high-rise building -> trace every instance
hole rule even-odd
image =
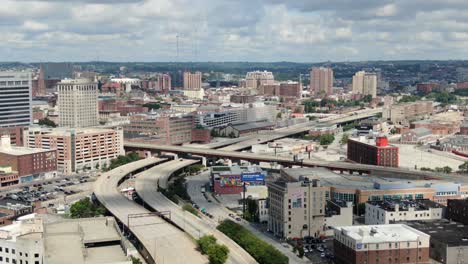
[[[375,98],[377,93],[377,74],[375,73],[371,73],[363,71],[359,71],[353,76],[352,85],[353,89],[352,90],[353,94],[370,95],[373,97],[371,98]]]
[[[310,90],[313,94],[317,96],[330,95],[333,93],[333,84],[334,80],[333,71],[331,68],[318,67],[314,67],[311,69],[310,76]]]
[[[202,73],[197,71],[198,72],[193,73],[189,72],[184,72],[183,77],[183,82],[184,90],[200,90],[202,87]]]
[[[71,80],[64,80],[57,84],[59,116],[59,126],[77,128],[94,126],[98,125],[98,91],[97,84],[86,79],[73,79]]]
[[[257,89],[262,85],[270,85],[274,84],[274,77],[272,72],[264,71],[254,71],[252,72],[248,72],[246,75],[246,87],[248,88],[252,88]]]
[[[319,180],[315,179],[310,180],[306,178],[302,181],[287,182],[279,180],[275,182],[271,182],[267,183],[268,190],[268,194],[270,202],[268,226],[271,231],[277,236],[285,238],[303,237],[308,236],[316,237],[320,236],[323,232],[325,214],[326,198],[326,193],[329,192],[329,187],[325,187],[321,185]]]
[[[166,94],[167,93],[171,90],[171,76],[168,74],[158,74],[157,79],[157,90],[161,91]]]
[[[30,125],[32,121],[31,94],[31,72],[0,72],[0,127],[5,127],[26,126]]]

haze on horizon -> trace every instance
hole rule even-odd
[[[443,1],[439,0],[299,0],[293,1],[263,0],[90,0],[3,0],[0,6],[0,61],[21,61],[26,62],[57,61],[139,61],[143,62],[160,61],[282,61],[306,62],[339,61],[454,59],[459,60],[468,59],[468,20],[465,15],[468,10],[468,1],[458,0]]]

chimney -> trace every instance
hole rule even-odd
[[[9,135],[2,135],[1,138],[0,148],[5,149],[11,149],[11,140]]]

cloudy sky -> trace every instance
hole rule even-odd
[[[124,61],[290,61],[304,62],[412,59],[468,59],[468,1],[464,0],[34,0],[0,0],[0,61],[87,61],[91,60]],[[177,56],[177,38],[179,45],[179,55]]]

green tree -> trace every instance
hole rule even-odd
[[[38,124],[42,126],[53,127],[57,127],[57,125],[53,121],[46,117],[47,118],[40,119],[38,122]]]
[[[340,139],[340,144],[343,145],[347,144],[347,143],[349,139],[349,134],[345,133],[342,135],[341,141]]]
[[[197,243],[203,253],[206,253],[208,250],[209,246],[216,243],[217,239],[212,235],[203,235],[199,240],[198,238]]]
[[[258,222],[259,220],[258,211],[258,207],[257,203],[254,199],[248,198],[246,200],[247,214],[245,218],[249,221],[254,222]]]
[[[182,209],[191,213],[195,215],[196,216],[198,216],[198,210],[197,210],[190,204],[187,204],[183,205]]]
[[[304,249],[301,245],[299,248],[298,246],[298,254],[299,258],[303,258],[304,254]]]
[[[105,213],[105,209],[101,206],[98,206],[92,203],[90,199],[86,197],[73,204],[70,208],[70,217],[73,218],[83,218],[94,217],[102,215]]]
[[[281,119],[282,117],[282,113],[280,112],[278,112],[276,117],[277,119]]]
[[[320,145],[329,145],[333,142],[335,138],[334,139],[334,135],[330,134],[325,134],[320,137]]]
[[[132,264],[143,264],[141,260],[133,256],[131,256],[131,258]]]
[[[158,103],[147,103],[142,106],[149,108],[147,109],[151,110],[157,110],[161,108],[161,105]]]
[[[207,254],[209,258],[210,264],[223,264],[227,261],[229,250],[226,245],[212,244],[214,245],[210,245],[207,251]]]
[[[458,166],[460,167],[458,167],[461,172],[468,172],[468,161],[466,161],[462,164]]]

